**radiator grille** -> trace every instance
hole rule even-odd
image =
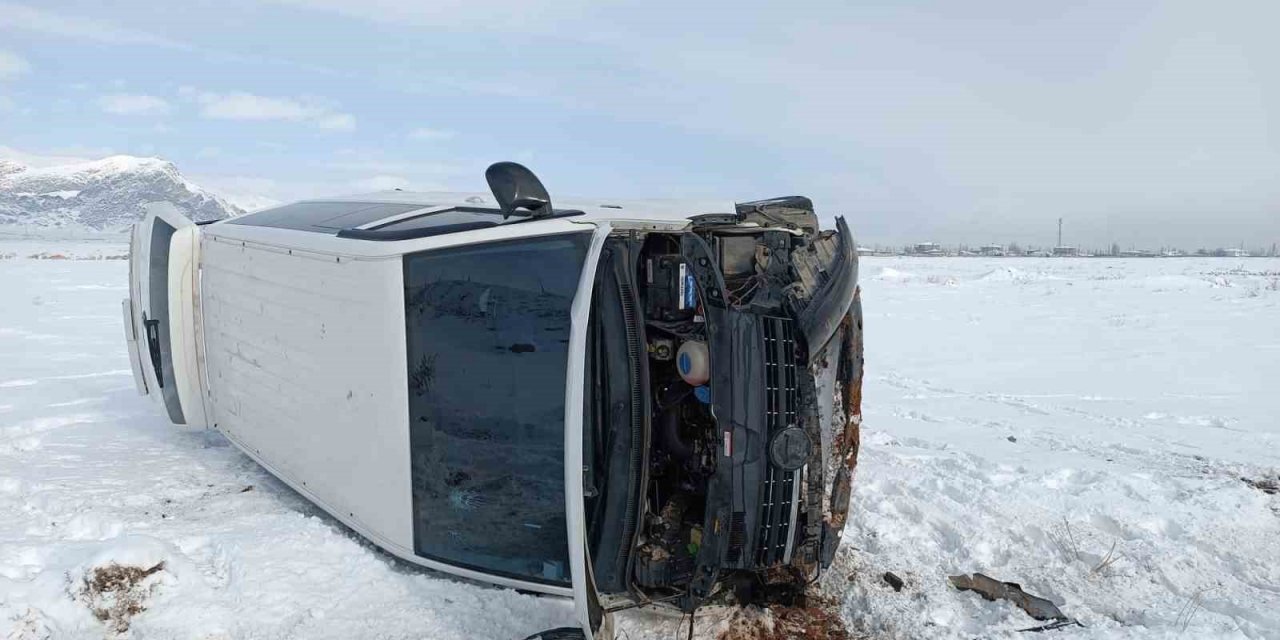
[[[798,422],[797,409],[797,355],[792,322],[786,318],[764,318],[763,328],[767,432],[770,439],[779,431]],[[784,558],[790,534],[795,485],[799,471],[785,472],[771,464],[766,464],[762,492],[760,527],[757,538],[756,561],[758,566],[768,566],[781,562]]]

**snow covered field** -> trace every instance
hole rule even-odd
[[[1086,625],[1052,633],[1052,637],[1280,637],[1280,499],[1242,480],[1276,480],[1280,460],[1280,260],[873,259],[861,263],[868,343],[864,443],[846,544],[822,583],[852,627],[877,638],[991,637],[1038,624],[1007,602],[989,602],[947,586],[946,575],[977,571],[1020,584]],[[0,638],[102,638],[123,618],[133,638],[514,638],[572,621],[568,603],[460,582],[395,562],[314,509],[215,434],[172,428],[150,401],[135,394],[121,337],[119,300],[126,295],[126,262],[106,260],[35,260],[24,257],[42,251],[89,256],[111,254],[99,245],[38,248],[1,244],[0,290]],[[111,561],[156,571],[137,577],[136,602],[105,602],[94,587]],[[679,617],[630,613],[619,624],[632,639],[673,637]],[[698,616],[701,635],[713,638],[718,615]],[[907,580],[897,593],[879,578],[887,570]]]
[[[880,259],[863,260],[867,374],[864,443],[841,569],[825,586],[848,590],[843,597],[845,616],[889,637],[985,637],[1038,624],[1005,601],[990,603],[948,587],[945,576],[979,571],[1053,600],[1087,627],[1054,634],[1072,637],[1280,638],[1280,495],[1269,495],[1241,480],[1278,477],[1280,452],[1280,261],[1211,259]],[[893,592],[878,577],[891,570],[908,581],[902,593]]]

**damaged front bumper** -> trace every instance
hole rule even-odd
[[[717,467],[708,484],[702,538],[684,607],[690,610],[711,596],[728,573],[751,574],[760,594],[776,593],[775,587],[801,589],[832,561],[845,523],[859,442],[862,365],[862,320],[857,288],[857,259],[846,223],[839,218],[837,234],[769,231],[759,235],[752,277],[759,281],[751,297],[734,297],[743,285],[725,281],[739,274],[724,272],[723,247],[717,247],[716,233],[684,235],[681,247],[703,297],[712,359],[713,407],[720,435]]]

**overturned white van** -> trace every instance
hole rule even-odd
[[[498,163],[487,172],[492,195],[394,193],[300,202],[202,226],[162,212],[135,225],[131,247],[130,298],[124,302],[126,336],[138,390],[157,399],[173,423],[216,429],[261,465],[361,535],[406,561],[467,578],[574,599],[582,628],[545,635],[607,637],[610,610],[651,602],[691,610],[712,599],[773,602],[795,596],[831,562],[844,525],[858,446],[862,368],[862,333],[855,244],[842,218],[834,230],[821,231],[809,199],[798,197],[740,203],[552,202],[533,174],[513,163]]]

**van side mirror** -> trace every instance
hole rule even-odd
[[[524,166],[514,162],[497,162],[488,167],[485,174],[490,189],[503,212],[504,219],[519,209],[527,210],[531,216],[536,218],[552,215],[553,209],[548,192],[533,172]]]

